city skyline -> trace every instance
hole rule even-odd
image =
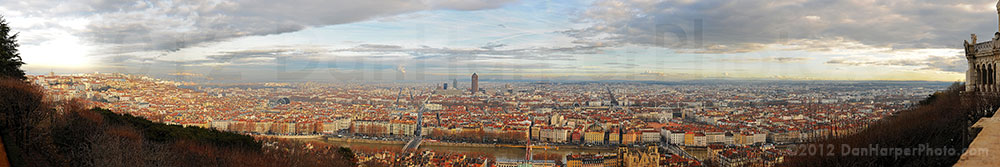
[[[817,2],[813,1],[778,2],[758,1],[525,1],[374,1],[364,4],[347,5],[350,1],[280,3],[262,2],[235,2],[219,0],[206,2],[168,1],[79,2],[59,3],[11,2],[0,8],[15,32],[19,32],[26,71],[30,74],[109,72],[200,77],[233,81],[300,81],[373,80],[386,81],[449,80],[477,73],[485,74],[483,80],[625,80],[660,81],[714,79],[867,80],[902,80],[963,81],[967,65],[962,56],[962,43],[972,32],[984,36],[996,31],[994,0],[921,2],[913,1],[874,2],[862,1]],[[859,14],[843,13],[841,9],[849,9]]]
[[[835,0],[770,1],[766,0],[523,0],[124,0],[22,1],[0,0],[0,69],[0,142],[0,166],[272,166],[395,166],[572,167],[607,166],[1000,166],[996,158],[1000,102],[1000,8],[998,0]]]
[[[787,151],[773,146],[815,141],[853,134],[882,119],[901,115],[923,98],[950,85],[942,82],[731,82],[716,84],[597,83],[562,84],[558,83],[514,83],[477,85],[473,76],[470,90],[482,85],[482,91],[448,90],[440,87],[431,91],[406,88],[426,86],[422,83],[274,83],[206,84],[170,81],[141,75],[100,73],[76,75],[28,75],[28,82],[43,87],[52,99],[84,99],[96,107],[140,117],[156,122],[187,127],[199,127],[256,136],[311,138],[338,146],[346,137],[354,142],[348,147],[359,150],[357,156],[379,158],[359,158],[358,163],[429,163],[422,160],[393,160],[409,150],[440,152],[456,149],[448,143],[471,144],[469,158],[479,159],[468,163],[488,163],[518,164],[533,157],[548,166],[560,163],[573,164],[600,162],[610,164],[670,164],[682,166],[698,166],[702,163],[746,163],[775,165],[782,162],[780,157],[795,158]],[[387,147],[403,150],[372,151],[364,141],[399,144]],[[699,150],[721,148],[732,154],[711,155]]]

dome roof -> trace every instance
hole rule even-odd
[[[589,131],[604,131],[604,128],[597,123],[593,123],[595,124],[591,124],[587,129]]]

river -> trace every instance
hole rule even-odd
[[[524,148],[500,147],[479,147],[457,146],[420,145],[419,150],[429,150],[437,152],[450,152],[471,153],[489,155],[501,159],[524,159],[526,151]],[[591,154],[606,153],[612,153],[616,151],[610,148],[592,149],[567,148],[562,147],[557,150],[549,149],[539,149],[537,148],[532,150],[533,155],[546,154],[555,154],[564,157],[569,154],[576,154],[587,153]],[[343,140],[304,139],[303,140],[320,141],[338,146],[351,148],[353,149],[361,147],[370,148],[387,148],[398,149],[402,148],[404,144],[391,144],[364,142],[347,142]]]

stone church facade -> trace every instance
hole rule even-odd
[[[997,69],[1000,62],[1000,32],[996,32],[993,38],[987,41],[982,42],[978,42],[977,36],[974,34],[971,35],[971,44],[967,39],[964,43],[965,55],[968,61],[969,67],[968,71],[966,73],[966,92],[1000,92],[1000,85],[997,81],[998,76]],[[997,5],[998,16],[1000,16],[1000,1]],[[998,28],[1000,28],[1000,23],[998,23]]]

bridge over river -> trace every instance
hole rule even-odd
[[[404,145],[404,150],[416,150],[422,142],[422,131],[423,113],[429,109],[425,108],[427,103],[429,99],[428,97],[422,104],[420,108],[417,111],[416,127],[414,133],[413,138],[409,140],[405,146]]]
[[[422,142],[422,137],[418,136],[409,140],[404,147],[404,150],[416,150]]]

